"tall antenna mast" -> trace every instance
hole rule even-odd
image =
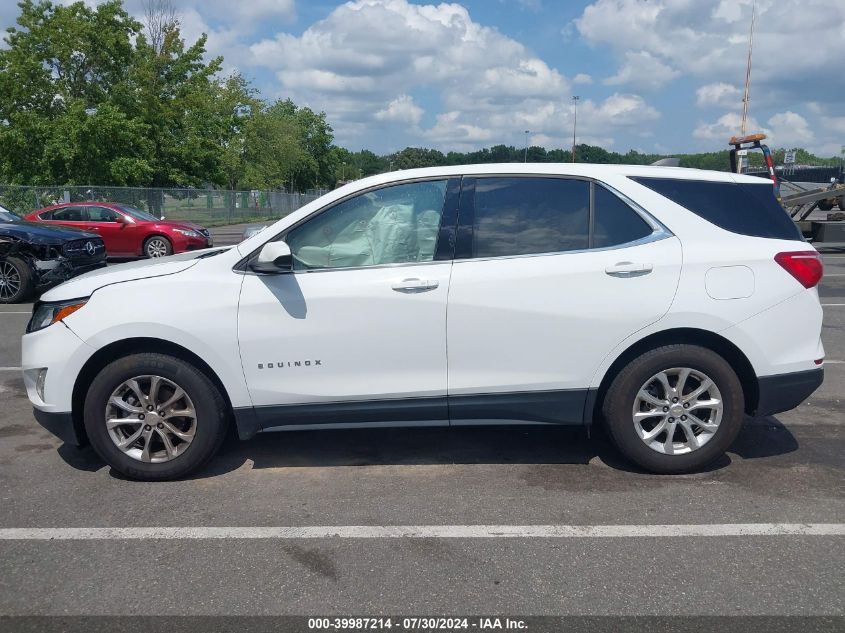
[[[751,75],[752,60],[753,40],[754,27],[756,10],[756,2],[752,2],[751,27],[750,25],[749,43],[743,102],[743,110],[742,114],[740,135],[745,137],[746,133],[747,114],[748,112],[749,92]]]

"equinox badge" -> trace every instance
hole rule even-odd
[[[266,369],[292,367],[322,366],[322,360],[304,360],[302,361],[283,361],[267,363],[258,363],[258,369]]]

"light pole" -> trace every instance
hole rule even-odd
[[[572,98],[574,108],[573,129],[572,154],[572,163],[576,162],[576,141],[577,119],[577,103],[580,97],[576,95],[573,95]]]
[[[529,130],[525,130],[524,132],[525,136],[525,141],[524,158],[524,162],[527,163],[527,153],[528,149],[529,135],[530,131]]]
[[[340,179],[345,181],[345,173],[346,161],[343,161],[342,164],[342,179]]]

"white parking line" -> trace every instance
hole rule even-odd
[[[0,371],[22,371],[22,367],[0,367]]]
[[[358,526],[246,527],[129,527],[95,528],[0,528],[0,540],[32,541],[51,540],[129,540],[152,539],[186,540],[205,539],[299,539],[342,538],[355,539],[426,538],[619,538],[753,536],[845,536],[845,523],[753,523],[747,524],[631,525],[478,525]]]
[[[822,303],[821,305],[824,307],[838,307],[845,306],[845,303]]]
[[[0,315],[13,314],[17,315],[19,314],[32,315],[31,311],[0,311]]]

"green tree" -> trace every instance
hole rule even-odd
[[[276,189],[295,184],[294,180],[298,174],[318,174],[320,170],[318,162],[301,142],[301,126],[275,109],[263,107],[249,120],[244,132],[246,167],[244,181],[246,188],[267,189]]]
[[[446,158],[440,151],[433,149],[407,147],[391,157],[395,169],[406,169],[444,165],[446,164]]]
[[[332,186],[336,179],[336,156],[332,153],[333,130],[327,121],[325,112],[316,113],[308,107],[299,107],[289,99],[274,102],[267,110],[270,115],[279,119],[287,119],[297,125],[299,142],[309,159],[294,166],[290,179],[291,186],[294,190],[303,191],[314,186]]]
[[[93,9],[80,2],[65,6],[55,6],[46,1],[25,0],[19,3],[18,27],[7,28],[6,47],[0,51],[0,175],[7,182],[32,184],[96,182],[134,184],[150,171],[144,156],[147,148],[144,127],[131,119],[112,98],[113,87],[124,84],[133,59],[132,38],[138,35],[140,26],[123,8],[119,0],[110,0]]]
[[[206,36],[202,35],[197,42],[188,46],[182,38],[178,21],[163,24],[160,41],[156,46],[144,32],[137,35],[134,59],[127,83],[117,86],[116,97],[130,117],[138,120],[145,126],[148,141],[151,145],[150,160],[152,168],[147,186],[162,187],[170,185],[201,185],[219,175],[220,146],[218,141],[221,127],[220,112],[214,102],[219,94],[219,84],[216,76],[222,64],[222,58],[215,58],[208,62],[204,61]]]

